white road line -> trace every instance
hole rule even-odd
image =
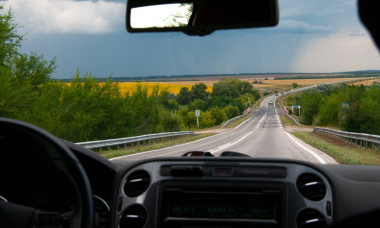
[[[283,128],[282,122],[280,121],[276,106],[276,102],[277,96],[274,101],[274,107],[276,115],[276,118],[280,126],[280,128]]]
[[[289,133],[284,131],[287,136],[297,144],[297,145],[311,154],[322,164],[326,164],[326,163],[319,155],[305,147],[295,140]]]
[[[238,128],[246,122],[250,120],[252,117],[253,116],[250,117],[246,120],[244,121],[240,124],[233,129],[237,129]]]
[[[218,136],[228,133],[230,131],[227,131],[225,132],[211,136],[194,141],[182,144],[180,144],[170,147],[163,148],[149,151],[143,152],[127,155],[122,156],[109,159],[110,160],[115,160],[123,158],[136,156],[144,154],[147,154],[163,150],[170,149],[186,145],[190,144],[195,143],[206,140],[210,140],[210,139],[215,137]],[[186,152],[185,150],[184,152]]]
[[[231,145],[231,143],[229,143],[224,145],[223,145],[219,147],[219,149],[223,149]]]
[[[253,133],[254,132],[250,132],[238,140],[234,142],[223,145],[219,147],[217,148],[219,149],[209,150],[209,152],[213,154],[217,152],[227,148],[236,144],[240,142]]]
[[[265,117],[266,115],[265,113],[264,115],[259,122],[256,127],[257,130],[259,126]]]

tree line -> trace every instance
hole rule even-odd
[[[214,84],[212,94],[206,91],[207,86],[202,83],[192,86],[191,90],[185,87],[176,95],[160,89],[158,85],[151,91],[141,84],[137,84],[137,88],[132,92],[124,93],[119,90],[118,84],[110,80],[100,81],[92,73],[81,73],[78,69],[68,84],[52,79],[56,66],[56,59],[46,60],[43,55],[32,52],[28,54],[20,53],[20,49],[24,36],[18,34],[17,30],[18,26],[14,21],[13,15],[10,10],[6,12],[0,7],[0,116],[20,120],[31,123],[44,129],[59,137],[75,142],[123,137],[160,132],[192,129],[196,127],[195,110],[201,110],[200,124],[201,128],[217,125],[233,117],[241,114],[248,105],[260,97],[258,91],[253,89],[250,83],[236,79],[224,79]]]
[[[370,86],[358,85],[349,85],[345,84],[337,85],[327,85],[319,86],[314,89],[303,92],[301,95],[292,95],[287,98],[285,103],[288,107],[294,105],[301,105],[301,114],[300,119],[303,124],[320,126],[337,127],[345,131],[358,132],[380,135],[380,85],[376,84]],[[299,115],[299,110],[293,108],[294,114]],[[291,108],[287,109],[292,112]]]

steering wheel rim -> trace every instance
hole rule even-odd
[[[39,128],[27,123],[11,119],[4,118],[0,118],[0,137],[5,136],[14,135],[18,137],[22,137],[23,139],[32,141],[38,144],[41,148],[49,163],[53,165],[53,167],[60,171],[74,184],[73,189],[75,189],[75,194],[78,196],[80,204],[80,224],[74,224],[74,227],[92,228],[93,224],[93,208],[92,193],[89,181],[83,168],[79,161],[66,145],[57,138],[49,133]],[[3,204],[2,211],[6,210]]]

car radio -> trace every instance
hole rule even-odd
[[[284,198],[285,189],[282,185],[272,184],[257,184],[243,183],[237,184],[238,188],[227,188],[228,185],[221,182],[215,183],[200,183],[192,184],[188,182],[166,182],[161,184],[159,192],[162,195],[160,205],[161,208],[159,216],[161,227],[254,227],[281,227],[282,222],[283,206],[285,205]]]

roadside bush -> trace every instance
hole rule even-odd
[[[230,119],[234,117],[239,115],[240,114],[239,111],[238,107],[231,105],[229,105],[223,108],[223,112],[226,114],[228,119]]]
[[[189,102],[188,109],[189,111],[200,110],[205,110],[205,102],[203,100],[199,99],[197,99],[193,100],[190,104]]]
[[[227,120],[228,120],[228,118],[226,114],[221,108],[217,107],[214,107],[209,110],[209,111],[212,116],[212,117],[215,121],[215,125],[218,125]]]
[[[200,128],[205,128],[215,126],[216,122],[212,115],[209,111],[205,112],[201,112],[201,116],[199,118],[199,122]]]
[[[158,132],[171,132],[180,131],[181,129],[181,118],[173,112],[170,111],[165,109],[161,109],[159,113],[160,123],[159,127],[155,130]]]

